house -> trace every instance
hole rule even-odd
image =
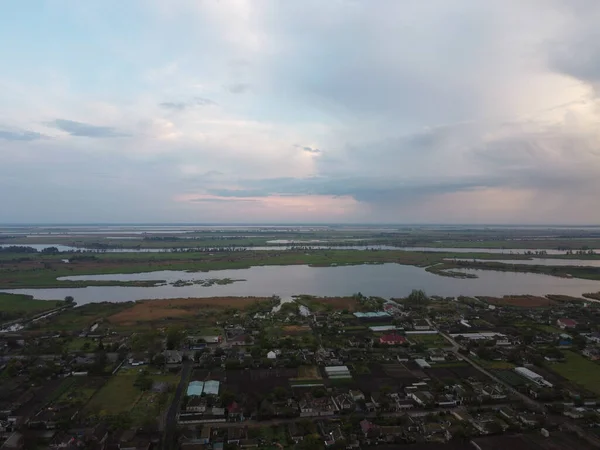
[[[182,364],[183,358],[183,354],[180,352],[176,350],[166,350],[164,351],[165,363],[169,366],[177,366]]]
[[[574,328],[577,326],[577,322],[575,320],[566,318],[559,318],[556,323],[559,328],[564,329],[570,328]]]
[[[232,422],[239,421],[243,421],[244,419],[243,409],[242,408],[237,402],[233,401],[227,408],[228,414],[228,420]]]
[[[411,399],[420,406],[425,406],[433,404],[434,399],[433,395],[427,391],[419,391],[413,392],[408,394],[407,397]]]
[[[572,344],[572,338],[570,335],[566,334],[562,333],[564,334],[560,334],[559,340],[558,343],[559,346],[571,346]]]
[[[430,326],[427,321],[423,320],[415,320],[413,324],[413,329],[416,331],[426,331],[430,329]]]
[[[596,361],[600,360],[600,349],[596,348],[589,348],[582,351],[582,354],[588,358],[594,361]]]
[[[350,389],[349,394],[352,398],[353,401],[365,400],[365,395],[359,390],[351,390]]]
[[[340,411],[350,411],[354,409],[355,407],[355,403],[351,396],[348,394],[343,393],[333,398],[337,406]]]
[[[197,396],[192,396],[189,400],[184,411],[189,412],[195,412],[202,413],[206,411],[207,407],[207,400],[205,397]]]
[[[405,343],[406,343],[406,338],[400,335],[393,333],[389,333],[391,334],[386,334],[380,337],[379,342],[380,344],[389,345],[401,345]]]
[[[272,351],[269,351],[267,354],[267,358],[271,360],[273,360],[277,358],[277,356],[276,352]]]
[[[485,396],[489,397],[493,400],[503,400],[507,398],[506,393],[502,385],[496,384],[485,385],[481,390],[481,393]]]

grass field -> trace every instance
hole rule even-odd
[[[429,348],[435,348],[446,347],[450,346],[449,342],[440,334],[413,334],[405,336],[410,343],[417,344],[422,344]]]
[[[108,414],[116,414],[130,411],[145,397],[151,393],[144,393],[134,385],[137,375],[131,372],[122,373],[118,372],[116,376],[111,377],[103,387],[91,400],[86,406],[86,411],[104,412]],[[169,375],[153,375],[149,377],[156,381],[164,381],[175,384],[179,381],[179,376]]]
[[[210,309],[219,309],[223,310],[228,308],[243,309],[256,305],[256,303],[270,301],[266,298],[252,297],[214,297],[212,298],[181,298],[157,300],[139,301],[128,308],[108,317],[109,322],[115,325],[122,326],[132,325],[143,323],[160,321],[165,319],[182,318],[192,318],[197,315],[200,311]]]
[[[344,311],[342,310],[354,311],[358,309],[359,305],[358,301],[352,297],[319,297],[306,295],[303,295],[295,297],[296,302],[309,308],[312,312],[335,311]]]
[[[0,293],[0,320],[10,320],[29,317],[65,305],[65,302],[61,300],[53,301],[32,299],[34,298],[28,295]]]
[[[565,361],[558,363],[548,364],[547,367],[563,377],[580,386],[596,394],[600,394],[600,364],[589,360],[582,356],[572,351],[564,351]]]
[[[93,303],[66,310],[45,320],[41,321],[36,324],[40,329],[51,331],[67,331],[80,330],[91,327],[95,323],[101,322],[107,317],[132,306],[132,303],[113,303],[103,302],[101,303]]]
[[[495,361],[481,360],[477,360],[477,363],[481,365],[483,367],[487,369],[508,370],[514,369],[515,365],[506,361]]]

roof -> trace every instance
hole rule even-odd
[[[347,372],[349,371],[348,367],[344,365],[345,366],[329,366],[325,367],[325,371],[329,373],[340,372]]]
[[[518,367],[513,370],[522,375],[532,379],[543,378],[542,376],[524,367]]]
[[[375,312],[357,312],[353,313],[355,317],[360,318],[368,318],[387,317],[391,315],[387,312],[382,311],[379,311]]]
[[[191,396],[201,396],[202,392],[203,392],[205,383],[201,381],[193,381],[188,384],[186,395]]]
[[[219,381],[211,380],[207,380],[204,384],[204,392],[208,395],[218,395],[219,393],[220,382]]]
[[[392,325],[386,325],[382,326],[373,326],[369,327],[370,330],[375,332],[390,331],[395,330],[398,328],[396,326]]]
[[[386,335],[380,337],[380,342],[402,343],[406,342],[406,339],[402,336],[395,334],[386,334]]]
[[[575,320],[566,318],[561,318],[557,321],[564,325],[570,327],[574,327],[578,324],[577,323]]]

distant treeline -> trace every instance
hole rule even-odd
[[[9,246],[0,248],[0,253],[24,253],[29,254],[33,253],[52,254],[60,253],[57,247],[48,247],[40,251],[32,247],[26,246]]]

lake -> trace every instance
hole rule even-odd
[[[2,291],[31,295],[39,299],[61,299],[68,295],[73,296],[78,304],[82,304],[105,301],[118,302],[148,299],[187,297],[234,296],[266,296],[277,295],[283,298],[301,294],[325,296],[345,296],[360,292],[366,295],[380,296],[386,298],[406,296],[414,289],[422,289],[430,295],[450,296],[467,295],[479,295],[498,296],[510,294],[532,294],[536,295],[557,294],[579,296],[583,293],[600,291],[600,281],[560,278],[538,274],[467,270],[463,272],[477,274],[477,279],[463,279],[444,277],[430,273],[418,267],[387,263],[389,264],[328,267],[312,267],[304,265],[282,266],[266,266],[232,270],[218,270],[205,272],[163,271],[133,274],[111,274],[64,277],[69,280],[115,280],[124,281],[147,280],[166,280],[167,282],[214,278],[228,278],[245,280],[226,285],[215,285],[204,287],[197,285],[176,287],[172,286],[138,287],[105,286],[99,287],[39,289],[19,289]]]

